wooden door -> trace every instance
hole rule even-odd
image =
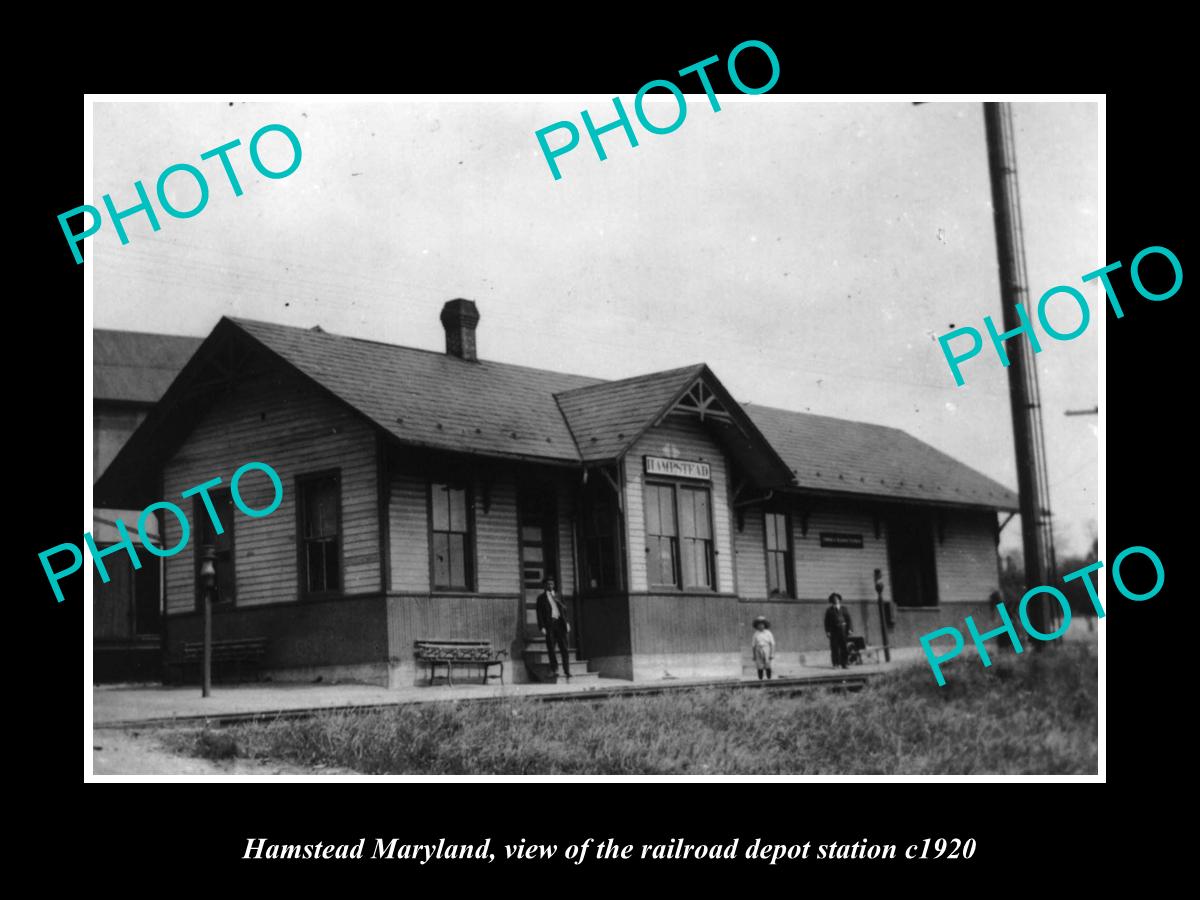
[[[97,569],[93,569],[93,640],[129,639],[134,631],[134,571],[127,555],[122,553],[109,556],[105,560],[105,566],[110,578],[109,582],[103,582]],[[101,549],[106,549],[110,545],[97,545]]]
[[[537,635],[536,598],[542,592],[544,579],[551,576],[556,580],[556,590],[562,595],[563,587],[557,565],[556,514],[554,490],[540,486],[522,486],[519,498],[519,520],[524,630],[527,636]]]
[[[928,516],[895,514],[888,521],[887,540],[893,599],[899,607],[937,607],[938,601],[935,554],[935,538],[933,524]]]

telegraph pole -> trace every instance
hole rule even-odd
[[[1026,589],[1054,583],[1056,576],[1040,398],[1035,359],[1028,341],[1019,336],[1005,347],[1011,362],[1008,369],[1024,555]],[[1012,113],[1009,103],[986,102],[984,110],[1004,328],[1006,332],[1020,327],[1015,304],[1030,308],[1019,201]],[[1028,605],[1031,624],[1042,633],[1054,632],[1059,625],[1044,595],[1037,596]]]

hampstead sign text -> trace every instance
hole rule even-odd
[[[711,469],[708,463],[688,461],[666,458],[645,456],[645,470],[647,474],[706,480],[711,480]]]

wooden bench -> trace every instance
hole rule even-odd
[[[430,684],[433,684],[437,664],[446,664],[448,684],[453,685],[452,674],[452,666],[457,665],[467,666],[476,665],[483,667],[484,672],[483,683],[487,683],[491,667],[497,664],[500,668],[499,677],[502,685],[504,665],[502,657],[507,656],[508,650],[495,650],[489,641],[483,640],[453,639],[441,640],[424,639],[414,641],[414,655],[418,661],[430,663]]]
[[[211,646],[211,659],[214,670],[218,663],[224,664],[235,663],[237,675],[240,681],[242,663],[250,663],[257,667],[266,650],[267,640],[262,638],[244,638],[240,639],[213,640]],[[200,642],[187,642],[183,644],[183,656],[174,663],[182,668],[192,665],[202,666],[204,643]]]

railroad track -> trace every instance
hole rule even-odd
[[[406,706],[430,703],[480,704],[509,702],[516,697],[543,702],[585,702],[598,703],[630,696],[648,696],[699,690],[748,691],[767,691],[785,696],[795,696],[815,689],[857,691],[880,673],[848,673],[797,678],[777,678],[767,681],[714,680],[706,682],[660,683],[597,687],[568,692],[492,695],[488,696],[448,698],[444,700],[415,699],[381,703],[341,705],[169,717],[94,723],[94,728],[123,729],[197,725],[223,726],[246,722],[268,720],[298,720],[335,712],[371,712]]]

